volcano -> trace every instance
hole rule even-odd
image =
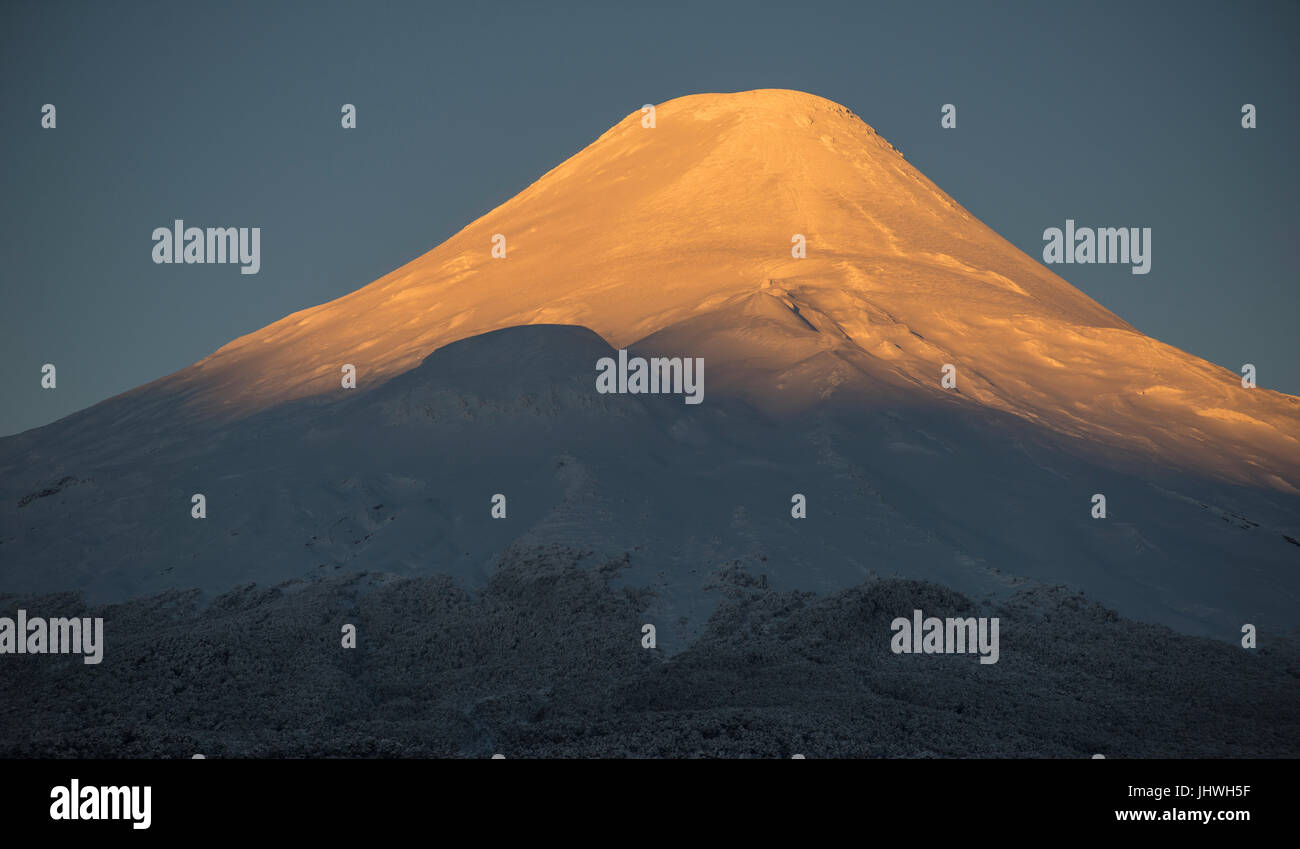
[[[1240,376],[1142,334],[973,218],[847,108],[808,93],[762,90],[687,96],[632,113],[575,156],[426,254],[342,298],[295,313],[228,344],[193,366],[42,428],[0,441],[0,586],[15,592],[77,591],[107,601],[190,586],[215,594],[237,585],[332,576],[338,569],[484,580],[504,552],[562,544],[627,561],[621,580],[651,588],[665,646],[697,634],[716,603],[720,575],[749,574],[777,589],[823,592],[853,586],[872,574],[931,580],[978,598],[997,598],[1029,585],[1067,585],[1137,620],[1233,641],[1244,623],[1282,630],[1300,625],[1300,398],[1242,385]],[[701,358],[708,365],[706,402],[596,392],[597,362],[625,350],[646,356]],[[193,494],[204,494],[207,517],[191,517]],[[806,518],[791,514],[794,496],[806,499]],[[356,389],[340,381],[345,365],[355,369]],[[505,495],[504,516],[489,512],[494,496]]]

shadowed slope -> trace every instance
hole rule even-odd
[[[614,350],[586,328],[544,325],[509,328],[452,343],[373,391],[331,404],[289,403],[214,429],[176,425],[153,436],[130,428],[97,433],[48,428],[38,452],[9,453],[19,441],[0,442],[0,587],[20,593],[79,588],[92,600],[129,598],[170,588],[198,587],[213,594],[247,582],[265,583],[373,568],[408,576],[445,572],[475,584],[511,546],[578,545],[608,556],[632,553],[628,578],[657,591],[656,614],[687,632],[704,622],[713,606],[706,576],[721,563],[741,562],[762,570],[774,588],[824,592],[854,585],[870,572],[931,579],[977,598],[1002,595],[1031,581],[1075,586],[1130,617],[1233,640],[1243,621],[1274,629],[1295,626],[1300,590],[1296,496],[1147,468],[1110,468],[1015,415],[963,402],[933,389],[937,402],[916,394],[900,376],[861,368],[865,353],[821,348],[823,335],[773,297],[750,296],[711,315],[709,335],[685,327],[710,355],[705,403],[687,406],[680,395],[602,395],[593,391],[594,362]],[[714,373],[734,386],[773,386],[790,407],[768,415],[752,398],[715,389]],[[1089,497],[1100,490],[1109,497],[1109,519],[1091,519]],[[499,492],[508,498],[508,518],[492,519],[489,500]],[[808,497],[808,519],[790,517],[792,493]],[[206,495],[207,519],[190,518],[191,494]],[[781,353],[777,360],[745,356],[749,345]],[[786,371],[767,370],[783,360],[796,362]]]

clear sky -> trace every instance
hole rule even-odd
[[[1300,395],[1296,224],[1300,3],[1265,3],[751,2],[345,3],[43,2],[0,4],[0,435],[37,426],[179,369],[287,314],[343,295],[436,246],[468,222],[506,200],[640,106],[692,93],[792,87],[836,100],[864,119],[946,192],[1023,251],[1041,259],[1044,229],[1072,219],[1083,225],[1152,227],[1152,268],[1144,277],[1121,265],[1056,266],[1052,269],[1147,334],[1232,369],[1254,362],[1261,386]],[[179,218],[197,226],[261,226],[261,273],[242,276],[235,265],[155,265],[151,232]],[[940,106],[957,105],[958,128],[940,129]],[[41,365],[58,367],[58,389],[40,389]],[[357,105],[358,129],[340,129],[343,103]],[[1258,107],[1258,128],[1241,129],[1243,103]],[[57,129],[41,129],[41,106],[57,106]]]

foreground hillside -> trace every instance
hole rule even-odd
[[[592,562],[580,552],[551,548],[511,553],[480,594],[466,592],[444,576],[408,578],[370,574],[232,591],[204,608],[193,593],[174,593],[91,609],[66,596],[0,600],[0,604],[107,618],[108,650],[101,665],[88,668],[75,659],[12,658],[0,671],[0,756],[163,757],[333,756],[556,757],[1035,757],[1297,757],[1300,653],[1294,640],[1268,635],[1257,652],[1129,621],[1079,595],[1054,588],[1022,593],[996,605],[982,605],[929,583],[875,579],[821,598],[766,588],[761,576],[739,568],[718,569],[709,577],[721,604],[702,635],[677,654],[641,648],[641,624],[650,621],[669,634],[675,625],[647,614],[647,590],[614,586],[629,561]],[[889,621],[915,604],[937,615],[1001,616],[1001,659],[985,667],[972,656],[896,655],[889,651]],[[341,623],[357,625],[357,649],[340,648]]]

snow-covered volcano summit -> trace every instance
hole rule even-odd
[[[0,587],[17,590],[84,589],[100,597],[125,597],[173,586],[227,587],[353,569],[479,576],[509,546],[560,544],[633,555],[629,579],[655,588],[664,613],[699,623],[717,567],[741,562],[779,587],[822,590],[854,585],[870,572],[931,578],[981,598],[1032,581],[1073,585],[1135,617],[1231,639],[1241,622],[1293,628],[1299,592],[1300,398],[1240,386],[1239,376],[1141,334],[978,222],[847,109],[806,93],[767,90],[683,97],[628,116],[585,149],[435,249],[346,297],[296,313],[231,343],[189,368],[35,431],[0,441]],[[623,349],[705,359],[707,401],[701,405],[595,392],[596,359]],[[509,518],[491,519],[488,498],[508,494]],[[791,493],[808,497],[808,519],[790,518]],[[190,495],[208,496],[208,518],[190,518]],[[1109,518],[1091,518],[1092,494],[1110,498]],[[342,365],[356,366],[358,389],[341,387]],[[956,389],[939,385],[944,365],[956,367]]]
[[[443,344],[505,327],[543,323],[587,326],[617,348],[674,327],[674,345],[708,344],[715,380],[732,373],[724,364],[731,351],[768,377],[795,371],[807,393],[795,398],[781,380],[734,388],[770,408],[800,407],[852,389],[860,378],[876,393],[883,384],[938,402],[940,368],[956,366],[960,403],[1002,410],[1125,456],[1131,453],[1241,482],[1294,491],[1300,484],[1300,400],[1267,390],[1241,388],[1239,376],[1143,335],[983,225],[923,176],[871,128],[842,106],[813,95],[781,89],[682,97],[657,106],[653,122],[639,109],[525,190],[428,253],[345,297],[296,313],[233,342],[193,366],[152,385],[199,415],[240,416],[301,397],[338,397],[340,365],[355,364],[363,391],[410,369]],[[817,334],[793,343],[785,332],[768,339],[763,321],[741,334],[712,327],[740,302],[760,314],[787,307]],[[795,236],[806,239],[806,257],[791,256]],[[504,237],[505,259],[492,255],[496,236]],[[759,294],[775,299],[768,308],[751,299]]]

